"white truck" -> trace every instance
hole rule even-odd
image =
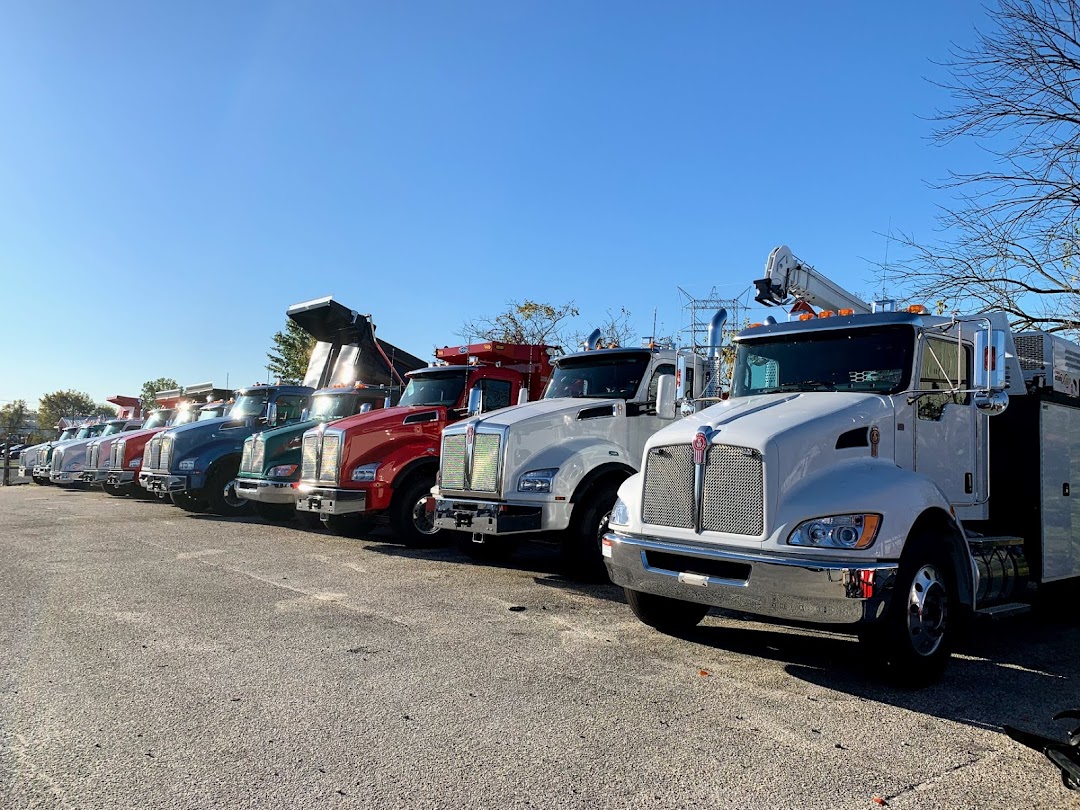
[[[435,527],[463,533],[460,547],[472,556],[485,557],[506,552],[519,538],[559,532],[563,552],[574,574],[588,578],[604,575],[600,544],[619,485],[635,472],[647,437],[676,418],[676,400],[700,397],[715,378],[725,312],[720,310],[711,323],[709,359],[690,352],[658,347],[649,342],[641,348],[601,348],[598,329],[586,340],[586,351],[556,357],[551,378],[541,399],[483,414],[480,401],[469,401],[468,413],[481,414],[446,427],[442,432],[440,469],[435,488]]]
[[[756,324],[739,333],[731,397],[654,434],[646,444],[638,473],[622,483],[602,543],[608,571],[641,621],[665,632],[680,632],[699,623],[712,605],[781,620],[826,624],[855,630],[895,679],[915,686],[933,681],[946,665],[958,624],[977,612],[999,614],[1022,610],[1039,587],[1080,575],[1080,497],[1071,494],[1071,479],[1080,477],[1080,346],[1043,332],[1013,333],[1003,312],[957,317],[930,316],[921,305],[899,311],[887,301],[868,308],[780,248],[772,254],[756,298],[764,304],[786,304],[796,289],[799,299],[838,309],[804,313],[792,322]]]

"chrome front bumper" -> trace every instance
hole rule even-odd
[[[434,525],[441,529],[491,535],[534,532],[543,530],[543,506],[531,504],[525,505],[494,501],[475,501],[467,499],[436,497]]]
[[[152,493],[178,492],[187,491],[189,487],[188,482],[188,476],[150,473],[142,473],[139,477],[139,484]]]
[[[295,492],[295,504],[298,511],[337,515],[347,514],[366,511],[367,492],[362,491],[328,488],[323,488],[302,484]]]
[[[603,538],[603,553],[611,581],[632,590],[785,620],[829,624],[855,624],[872,622],[882,617],[887,609],[899,563],[868,561],[864,563],[751,552],[715,546],[675,544],[655,538],[632,537],[609,531]]]
[[[33,468],[20,466],[18,469],[17,478],[30,479],[33,477]]]
[[[84,483],[93,484],[101,484],[106,482],[109,475],[109,470],[104,469],[100,470],[85,470],[78,476],[78,480]]]
[[[49,477],[50,481],[55,484],[63,484],[78,483],[81,479],[82,471],[67,471],[61,470],[50,472]]]
[[[136,474],[132,471],[109,471],[107,475],[105,483],[113,486],[117,486],[134,482]]]
[[[234,481],[234,488],[237,495],[249,500],[267,503],[292,505],[296,502],[297,494],[292,482],[273,481],[265,479],[237,478]]]

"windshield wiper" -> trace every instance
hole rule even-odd
[[[807,389],[816,390],[837,391],[835,383],[825,381],[809,380],[787,383],[757,391],[758,394],[763,394],[781,392],[787,392],[804,391]]]

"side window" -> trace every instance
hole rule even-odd
[[[485,378],[478,382],[483,395],[482,402],[482,413],[492,411],[511,405],[512,385],[509,381]]]
[[[306,397],[295,395],[283,395],[276,398],[278,424],[282,424],[298,420],[306,403]]]
[[[972,354],[970,347],[961,345],[956,342],[937,338],[929,338],[924,342],[919,374],[918,391],[949,391],[954,388],[970,390]],[[967,404],[970,395],[965,393],[932,393],[919,396],[917,409],[919,418],[930,421],[940,421],[946,404]],[[961,347],[963,352],[962,358],[960,354]],[[958,381],[958,364],[960,360]]]
[[[664,375],[675,375],[675,365],[668,363],[657,366],[650,380],[647,392],[647,400],[642,406],[651,411],[655,412],[659,378]]]

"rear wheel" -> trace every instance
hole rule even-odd
[[[571,576],[590,581],[607,581],[607,572],[603,561],[601,540],[608,529],[608,521],[617,497],[617,485],[608,485],[585,495],[584,501],[578,502],[570,526],[566,531],[562,545],[563,555]]]
[[[270,503],[264,503],[255,501],[253,507],[256,515],[269,522],[280,523],[290,522],[294,517],[296,513],[296,509],[292,504]]]
[[[423,547],[432,545],[439,530],[434,521],[434,497],[429,493],[434,484],[434,475],[429,473],[421,473],[407,482],[404,487],[395,493],[390,509],[390,521],[393,532],[407,547]]]
[[[332,533],[339,536],[354,538],[358,538],[367,536],[375,524],[375,518],[364,517],[362,512],[353,514],[337,515],[329,514],[321,518],[321,524]]]
[[[252,502],[240,496],[235,490],[235,478],[239,471],[239,461],[234,459],[222,461],[208,475],[205,487],[206,497],[209,511],[215,514],[227,517],[239,517],[249,514],[252,510]]]
[[[698,625],[708,612],[709,606],[633,590],[626,588],[624,592],[628,603],[635,616],[644,623],[662,632],[673,634],[689,630]]]
[[[172,503],[185,511],[193,513],[203,513],[207,511],[209,506],[208,501],[201,491],[195,493],[188,491],[171,492],[167,497],[171,498]]]

